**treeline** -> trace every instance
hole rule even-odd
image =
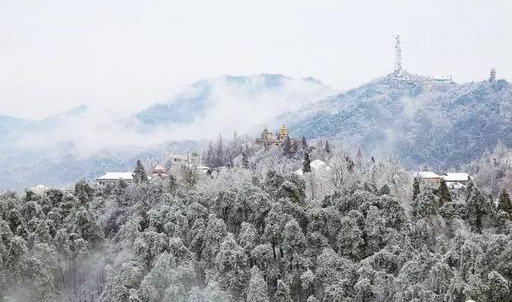
[[[335,176],[326,178],[336,183],[332,192],[311,199],[307,192],[315,184],[310,171],[304,177],[268,169],[264,174],[240,165],[206,177],[193,187],[176,179],[147,181],[140,168],[134,184],[122,182],[102,188],[81,181],[72,192],[50,191],[39,196],[28,192],[23,197],[8,193],[0,198],[0,245],[2,277],[0,288],[4,295],[23,297],[20,301],[48,300],[133,302],[138,301],[226,302],[231,301],[263,302],[454,301],[512,301],[510,283],[512,279],[512,205],[506,189],[498,196],[486,195],[471,182],[465,189],[451,190],[443,183],[436,187],[418,180],[406,182],[396,177],[399,166],[371,161],[355,164],[349,155],[334,153],[328,161]],[[407,194],[395,193],[401,185]],[[295,165],[302,166],[302,158],[296,158]],[[383,172],[391,177],[377,177]]]

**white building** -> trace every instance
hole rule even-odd
[[[436,172],[428,171],[418,171],[413,174],[415,178],[417,178],[425,180],[433,184],[439,184],[439,183],[442,178],[442,176],[435,173]]]
[[[114,183],[120,180],[123,180],[127,182],[132,182],[133,180],[133,172],[107,172],[105,175],[101,176],[96,179],[99,184],[104,185],[110,183]]]
[[[441,175],[435,173],[431,171],[420,171],[414,173],[414,177],[425,180],[433,184],[439,184],[442,178],[450,188],[460,188],[467,184],[471,177],[468,173],[461,172],[455,173],[448,173]]]
[[[151,173],[151,177],[158,177],[163,178],[168,177],[168,173],[165,170],[161,165],[157,164],[153,169]]]
[[[471,180],[471,176],[467,173],[446,173],[443,177],[448,187],[455,188],[460,188],[464,186]]]

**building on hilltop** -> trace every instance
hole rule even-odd
[[[103,185],[115,183],[118,181],[123,180],[129,183],[133,182],[133,172],[105,172],[107,173],[102,176],[99,177],[95,180],[101,185]]]
[[[189,171],[200,172],[205,174],[211,172],[211,168],[207,166],[202,164],[202,161],[198,153],[194,152],[188,152],[185,154],[170,154],[165,157],[167,161],[165,166],[169,172],[176,169],[186,169]]]
[[[442,175],[439,175],[434,172],[430,171],[420,171],[413,174],[414,177],[421,179],[434,185],[439,185],[442,179],[445,181],[448,187],[456,189],[461,188],[467,185],[472,178],[468,173],[461,172],[455,173],[446,173]]]
[[[442,178],[442,176],[437,174],[437,173],[430,171],[418,171],[420,172],[416,172],[412,175],[416,178],[421,179],[434,185],[439,185],[440,182]]]
[[[153,177],[157,177],[164,178],[169,176],[167,175],[169,175],[161,165],[157,164],[153,169],[151,175]]]
[[[133,176],[134,172],[107,172],[103,175],[97,178],[96,180],[98,184],[103,185],[111,184],[116,183],[121,180],[122,180],[128,183],[133,183]],[[169,176],[165,168],[158,164],[156,164],[148,176],[148,180],[159,178],[165,178]]]
[[[461,188],[467,185],[471,179],[471,176],[467,173],[461,172],[463,173],[446,173],[443,177],[448,187],[453,188]]]
[[[256,139],[255,143],[263,146],[266,148],[270,146],[282,146],[289,137],[291,144],[299,144],[301,140],[290,138],[289,136],[289,132],[286,126],[283,124],[279,130],[275,135],[270,131],[266,128],[261,132],[260,138]]]

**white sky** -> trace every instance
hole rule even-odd
[[[82,104],[97,105],[127,113],[169,98],[180,89],[197,79],[226,74],[238,75],[262,73],[279,73],[295,77],[314,76],[333,88],[349,89],[393,70],[394,35],[401,34],[404,68],[413,73],[425,75],[453,75],[457,82],[476,81],[486,78],[491,67],[496,67],[498,78],[512,79],[512,1],[457,0],[391,1],[266,0],[142,1],[0,0],[0,114],[39,118]]]

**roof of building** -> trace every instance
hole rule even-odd
[[[133,180],[133,172],[107,172],[106,174],[102,176],[97,178],[97,180],[118,180],[122,179],[127,180]]]
[[[447,174],[443,175],[443,179],[448,182],[454,182],[467,181],[470,179],[470,175],[467,173],[445,173]]]
[[[439,175],[431,171],[421,171],[419,172],[415,172],[413,176],[418,177],[424,179],[443,179],[447,182],[462,182],[467,181],[471,178],[469,174],[464,172],[451,173],[447,173],[443,175]]]
[[[425,179],[436,179],[441,178],[441,175],[436,174],[435,172],[429,171],[419,171],[414,173],[414,177],[417,177]]]
[[[286,124],[282,124],[281,129],[280,127],[279,133],[282,135],[288,135],[288,130],[286,126],[284,125]]]
[[[312,170],[317,171],[315,170],[325,169],[325,171],[329,171],[330,169],[330,168],[326,163],[321,160],[317,159],[311,161],[310,165]],[[300,168],[294,172],[294,174],[301,175],[303,175],[303,168]]]
[[[161,165],[157,164],[153,169],[153,172],[164,172],[165,170]]]

